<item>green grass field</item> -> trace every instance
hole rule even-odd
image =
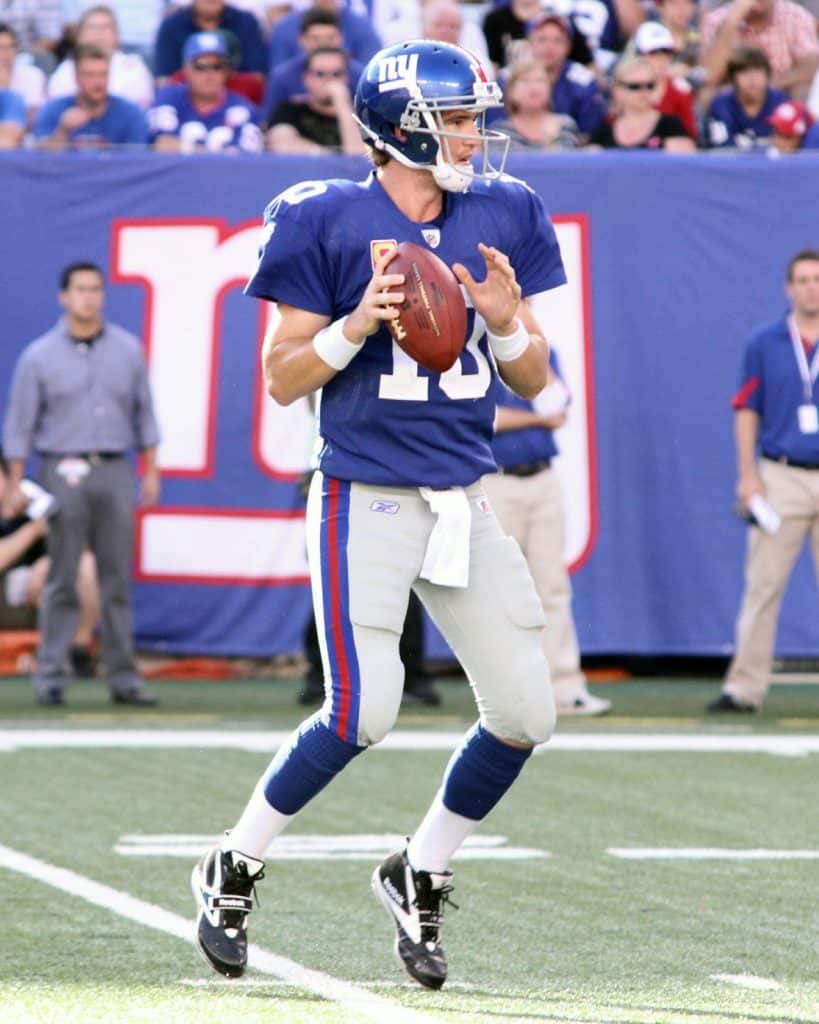
[[[0,907],[0,1022],[205,1022],[344,1024],[350,1022],[538,1024],[806,1024],[819,1021],[819,685],[777,685],[760,715],[706,718],[702,709],[717,690],[715,681],[631,681],[598,688],[616,703],[608,718],[561,721],[553,744],[532,758],[524,774],[454,866],[457,910],[448,911],[444,934],[451,979],[437,994],[409,984],[392,957],[392,926],[368,889],[372,868],[417,822],[439,782],[453,739],[473,721],[470,693],[461,681],[442,681],[443,708],[402,712],[392,743],[358,758],[297,820],[269,864],[250,923],[253,967],[241,981],[227,982],[208,970],[191,943],[193,908],[188,879],[199,850],[234,820],[269,758],[273,736],[298,724],[297,682],[157,683],[159,710],[112,708],[101,683],[78,683],[61,710],[35,707],[26,681],[0,679]]]

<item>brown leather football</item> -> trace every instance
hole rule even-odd
[[[451,269],[433,252],[414,243],[402,242],[397,247],[395,255],[388,265],[386,273],[404,273],[405,281],[401,287],[406,299],[399,308],[399,317],[386,322],[397,344],[419,364],[435,372],[444,372],[454,365],[464,347],[467,318],[466,306],[460,286]]]

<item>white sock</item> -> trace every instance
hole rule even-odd
[[[264,794],[265,777],[256,786],[247,805],[234,828],[225,837],[221,843],[222,852],[236,850],[262,861],[272,840],[283,831],[295,815],[285,815],[274,809],[268,802]]]
[[[467,818],[448,810],[444,805],[439,791],[423,820],[408,844],[407,853],[409,862],[413,869],[436,873],[444,873],[452,856],[479,825],[480,821]]]

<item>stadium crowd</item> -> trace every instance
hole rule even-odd
[[[351,97],[363,65],[380,47],[419,37],[458,43],[474,54],[501,85],[506,107],[492,113],[517,150],[665,149],[672,152],[758,150],[774,156],[819,148],[819,2],[813,0],[604,0],[592,5],[566,0],[426,0],[312,0],[191,0],[190,4],[155,0],[114,0],[108,5],[79,0],[5,0],[0,8],[0,148],[66,149],[132,146],[179,152],[362,153],[363,147],[351,115]]]

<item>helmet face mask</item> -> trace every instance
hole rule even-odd
[[[486,109],[502,106],[500,91],[496,83],[489,80],[477,60],[465,50],[448,43],[420,40],[401,44],[382,50],[371,59],[361,77],[355,97],[355,115],[365,141],[376,149],[387,153],[405,166],[431,171],[440,188],[451,191],[462,191],[476,178],[491,180],[502,174],[509,146],[508,137],[485,128]],[[475,121],[474,136],[482,153],[479,168],[475,169],[471,162],[453,163],[450,156],[451,144],[466,138],[462,131],[447,128],[442,115],[449,111],[464,111]]]

